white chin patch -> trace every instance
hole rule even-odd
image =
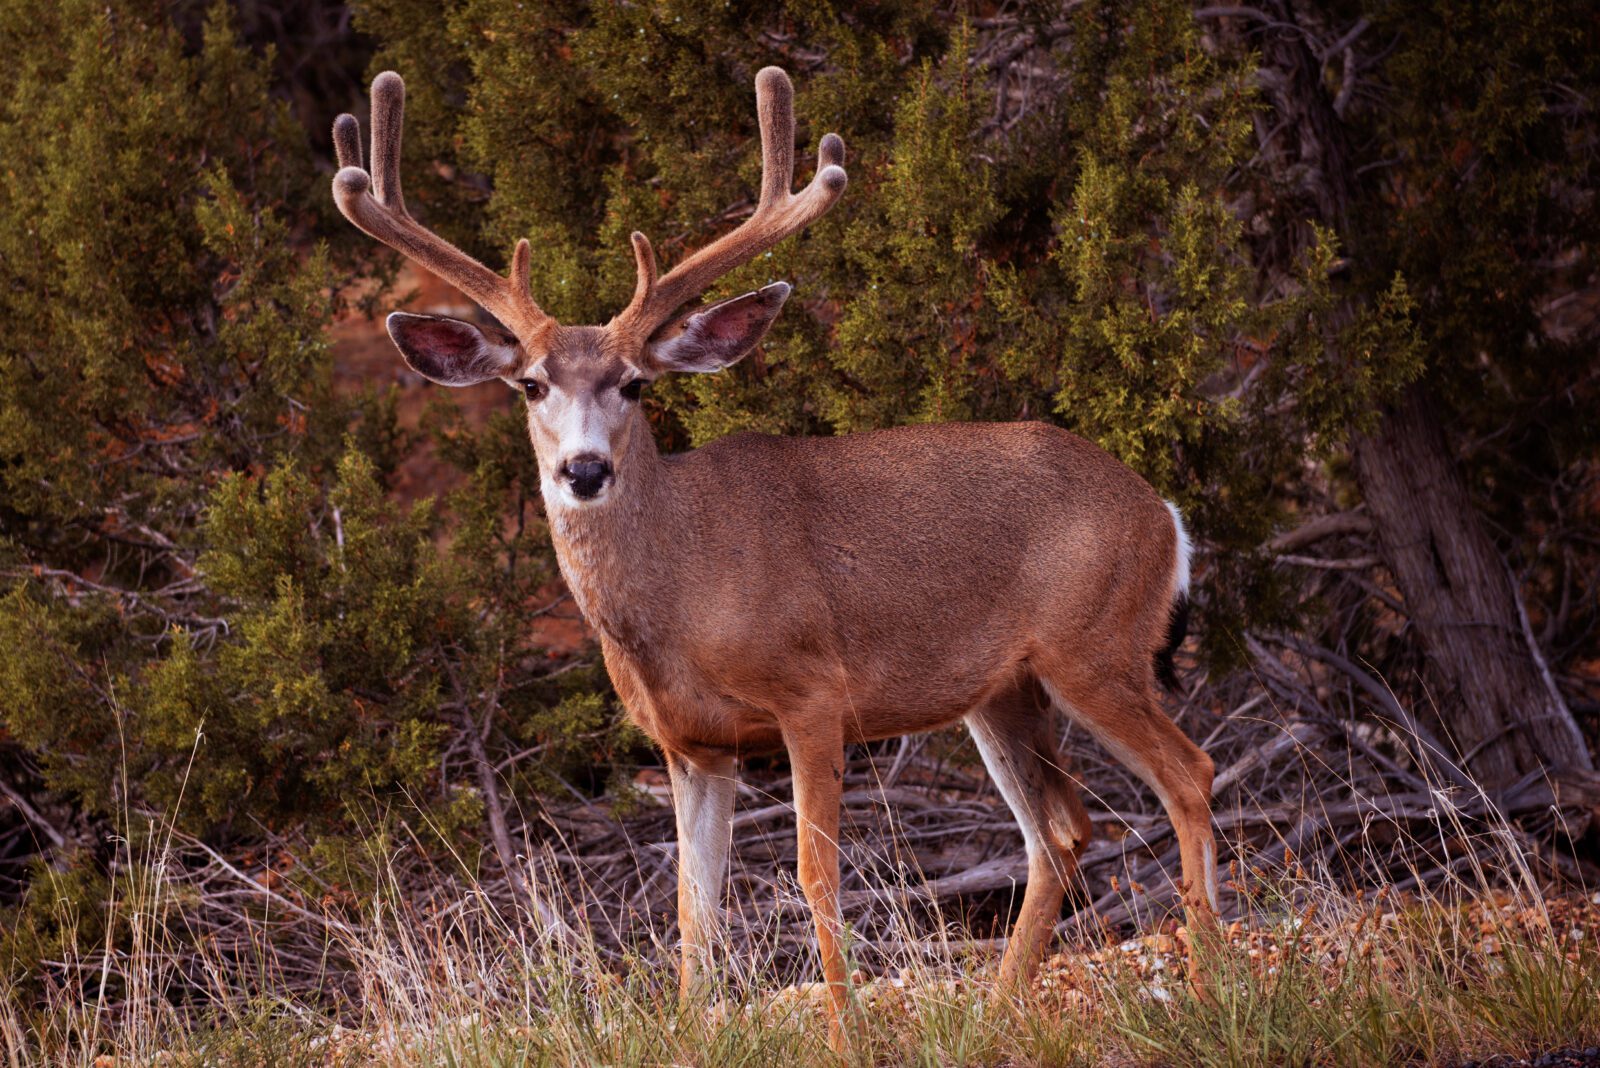
[[[598,506],[608,501],[612,490],[612,483],[608,482],[595,496],[588,498],[578,497],[566,483],[541,477],[541,492],[547,504],[554,504],[563,508],[576,509]]]

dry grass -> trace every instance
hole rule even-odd
[[[1228,944],[1208,962],[1215,979],[1212,1000],[1196,999],[1183,977],[1184,932],[1179,928],[1053,956],[1026,998],[1005,998],[991,984],[992,961],[955,938],[926,941],[878,977],[859,976],[857,994],[865,1011],[861,1063],[935,1065],[1179,1064],[1213,1066],[1446,1064],[1478,1055],[1600,1042],[1600,895],[1547,898],[1529,887],[1455,886],[1408,894],[1342,895],[1309,873],[1298,880],[1260,880],[1247,890],[1252,912],[1229,926]],[[741,978],[707,1004],[679,1007],[657,954],[618,958],[582,932],[567,939],[509,916],[485,895],[469,892],[449,915],[424,919],[403,905],[396,883],[372,895],[359,922],[328,929],[328,954],[355,989],[342,1007],[323,997],[239,986],[239,962],[181,950],[162,856],[119,879],[110,905],[130,923],[133,950],[117,957],[116,1005],[94,987],[53,988],[44,1004],[28,1008],[5,996],[0,1021],[8,1064],[378,1065],[819,1064],[837,1061],[824,1047],[816,988],[776,987],[760,963],[745,959]]]
[[[1135,879],[1164,863],[1126,798],[1100,799],[1125,815],[1121,872],[1078,913],[1114,918],[1115,924],[1063,923],[1064,945],[1025,997],[1004,996],[992,983],[996,945],[972,934],[913,884],[858,891],[855,992],[864,1014],[853,1063],[925,1065],[1447,1065],[1496,1053],[1600,1044],[1600,895],[1571,886],[1553,893],[1547,869],[1534,869],[1526,829],[1462,790],[1431,784],[1432,810],[1403,818],[1417,798],[1380,792],[1280,725],[1303,775],[1337,784],[1335,795],[1229,794],[1217,808],[1230,875],[1224,892],[1227,943],[1208,953],[1213,997],[1197,998],[1184,979],[1187,934],[1163,909],[1172,896]],[[620,940],[615,887],[587,885],[567,857],[547,852],[528,865],[524,901],[458,859],[449,869],[414,865],[422,851],[392,844],[371,862],[378,881],[368,892],[316,897],[277,878],[270,858],[250,870],[172,832],[169,819],[129,815],[104,905],[112,921],[99,948],[71,951],[25,988],[0,977],[0,1065],[667,1065],[799,1065],[849,1063],[825,1049],[818,988],[807,984],[803,910],[778,865],[760,890],[777,904],[737,913],[717,992],[703,1004],[678,1004],[664,920],[645,926],[654,936]],[[917,853],[888,823],[845,852],[879,870]],[[64,946],[86,946],[81,918],[65,905],[54,919]],[[1239,767],[1271,748],[1240,742]],[[1425,777],[1420,759],[1401,770]]]

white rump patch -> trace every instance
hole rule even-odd
[[[1193,545],[1185,526],[1180,512],[1176,505],[1169,501],[1164,501],[1173,521],[1177,543],[1174,600],[1181,596],[1187,596],[1190,588],[1190,574]]]

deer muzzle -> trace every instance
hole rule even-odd
[[[559,477],[576,497],[584,501],[595,500],[613,480],[613,469],[609,460],[590,454],[584,454],[570,458],[562,463],[557,472]]]

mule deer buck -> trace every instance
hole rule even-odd
[[[1155,682],[1181,635],[1191,550],[1178,511],[1128,468],[1086,440],[1042,423],[929,425],[807,440],[739,433],[683,455],[660,456],[638,404],[642,387],[664,373],[714,373],[739,361],[761,340],[791,291],[782,282],[684,314],[679,311],[721,277],[822,216],[845,190],[844,143],[833,133],[821,138],[816,177],[795,195],[792,85],[779,68],[764,68],[755,79],[764,168],[758,205],[745,222],[659,276],[650,241],[632,234],[638,276],[630,305],[604,326],[559,326],[529,293],[530,243],[518,242],[507,279],[421,227],[405,209],[399,173],[404,83],[391,71],[372,84],[371,174],[362,167],[359,126],[349,114],[336,120],[334,198],[351,223],[455,285],[498,319],[504,330],[441,317],[393,312],[387,327],[409,366],[433,382],[456,387],[498,378],[523,391],[555,552],[575,600],[599,636],[608,672],[629,714],[664,750],[678,826],[682,991],[694,991],[720,924],[738,756],[786,748],[792,763],[800,881],[813,912],[835,1043],[849,1003],[838,897],[840,804],[844,746],[965,723],[1025,838],[1029,881],[1000,969],[1004,982],[1026,981],[1037,967],[1091,824],[1071,781],[1059,766],[1050,705],[1087,730],[1154,790],[1175,825],[1190,925],[1214,921],[1215,881],[1210,809],[1213,762],[1162,713]]]

